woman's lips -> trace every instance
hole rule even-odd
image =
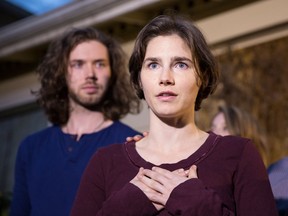
[[[163,91],[165,92],[161,92],[157,95],[157,99],[158,98],[163,101],[170,101],[174,99],[176,96],[177,98],[177,94],[173,92],[169,91]]]

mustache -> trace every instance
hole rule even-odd
[[[85,82],[82,86],[82,88],[92,87],[98,89],[103,89],[103,85],[100,84],[96,82],[90,81]]]

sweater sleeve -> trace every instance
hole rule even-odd
[[[31,208],[30,199],[28,191],[27,178],[27,173],[26,166],[27,162],[25,159],[25,150],[26,144],[24,140],[20,145],[17,155],[16,160],[15,170],[14,177],[14,185],[12,203],[10,211],[10,215],[13,216],[29,216],[30,214]]]
[[[79,189],[71,212],[71,216],[94,216],[103,215],[108,216],[117,215],[130,216],[139,215],[137,216],[146,215],[154,215],[157,211],[156,209],[146,196],[139,188],[128,182],[119,190],[112,193],[107,198],[105,195],[105,179],[110,178],[117,179],[117,176],[109,176],[105,175],[105,169],[107,172],[107,167],[102,164],[104,164],[101,157],[106,157],[97,152],[92,158],[87,167],[82,177]]]
[[[234,194],[236,205],[237,215],[242,216],[277,216],[277,211],[266,169],[260,155],[251,141],[248,141],[245,146],[244,150],[243,150],[241,159],[234,177],[234,183],[235,187]]]
[[[204,215],[223,216],[230,216],[236,215],[225,206],[220,198],[214,190],[206,188],[200,179],[191,179],[181,184],[173,190],[165,206],[166,209],[173,215],[179,215],[184,216],[197,215],[206,216]]]
[[[166,209],[173,215],[180,215],[184,216],[193,215],[233,216],[231,215],[244,216],[276,216],[277,212],[275,203],[267,175],[265,167],[259,154],[252,143],[249,140],[245,145],[240,158],[233,177],[233,188],[236,213],[234,210],[228,208],[221,199],[221,196],[214,190],[206,187],[200,179],[191,179],[181,184],[173,190],[165,206]]]

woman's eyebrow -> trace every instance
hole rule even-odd
[[[144,60],[143,62],[149,61],[154,62],[155,61],[159,61],[159,58],[153,57],[149,57],[145,59]]]
[[[189,58],[185,57],[183,57],[175,56],[177,57],[173,57],[172,60],[175,61],[188,61],[192,63],[194,62]]]

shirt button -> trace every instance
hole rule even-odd
[[[69,146],[67,150],[69,151],[67,152],[72,152],[73,151],[73,147]]]

